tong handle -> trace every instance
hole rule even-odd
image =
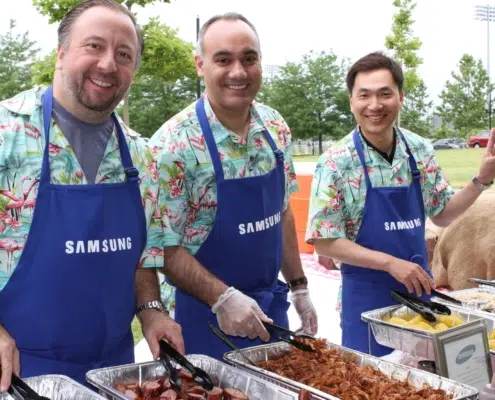
[[[241,350],[236,346],[219,330],[210,322],[208,322],[209,327],[212,332],[227,345],[234,351]]]
[[[256,367],[259,368],[258,364],[245,354],[243,350],[242,350],[231,342],[225,335],[210,322],[208,322],[209,327],[212,332],[228,346],[229,346],[232,350],[237,351],[250,363]]]
[[[475,278],[468,278],[468,282],[469,281],[476,283],[485,285],[495,287],[495,282],[488,280],[481,279]]]
[[[40,396],[28,385],[19,377],[12,372],[11,379],[11,388],[14,393],[26,400],[31,399],[40,399]]]
[[[393,299],[404,305],[409,308],[421,315],[428,321],[432,322],[436,322],[436,318],[434,314],[426,307],[427,303],[421,299],[392,290],[391,294]]]
[[[270,333],[272,332],[279,331],[287,334],[293,337],[315,340],[316,340],[316,338],[307,334],[303,333],[295,332],[283,327],[263,321],[261,321],[264,326]]]
[[[160,348],[160,352],[166,355],[171,357],[173,359],[180,365],[186,369],[192,374],[195,374],[196,370],[196,367],[165,340],[160,340],[159,342]]]
[[[436,296],[447,301],[451,302],[455,304],[462,305],[462,302],[452,297],[445,294],[434,289],[431,289],[431,293]]]

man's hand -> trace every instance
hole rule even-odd
[[[10,384],[12,372],[19,376],[20,373],[20,360],[19,353],[14,340],[4,328],[0,324],[0,392],[4,392],[7,391]]]
[[[212,312],[216,314],[219,326],[222,331],[229,335],[244,337],[248,336],[251,340],[257,337],[266,342],[270,339],[270,335],[263,325],[261,321],[272,323],[274,322],[264,314],[255,300],[245,295],[233,287],[229,287],[219,298],[212,308]]]
[[[181,326],[168,316],[158,310],[148,309],[139,313],[139,318],[141,322],[143,334],[150,348],[154,360],[158,359],[160,350],[159,345],[159,341],[164,338],[178,350],[183,355],[185,352]]]
[[[485,150],[484,157],[477,177],[482,184],[488,184],[494,180],[495,176],[495,128],[492,128],[487,146]]]
[[[432,288],[435,288],[435,284],[433,281],[421,266],[412,262],[407,261],[392,257],[387,264],[386,271],[392,275],[395,279],[405,285],[410,293],[415,292],[418,296],[422,295],[423,291],[430,295]]]
[[[290,294],[290,301],[294,306],[301,320],[302,324],[302,331],[307,334],[314,336],[318,330],[318,321],[316,311],[310,298],[308,289],[305,288],[296,290]]]

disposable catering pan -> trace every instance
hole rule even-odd
[[[60,375],[40,375],[40,376],[28,378],[24,379],[24,380],[35,392],[52,400],[71,400],[75,399],[80,400],[104,400],[104,397],[100,396],[94,391],[82,385],[68,377]],[[0,400],[11,400],[12,398],[8,393],[0,393]]]
[[[436,333],[395,325],[385,321],[393,316],[410,319],[417,315],[416,313],[404,306],[395,305],[362,313],[362,320],[368,323],[372,334],[374,335],[376,341],[381,345],[408,353],[416,357],[431,360],[435,360],[434,345],[434,338]],[[466,323],[460,326],[449,328],[449,331],[461,330],[470,324],[475,324],[482,319],[490,333],[493,327],[493,321],[478,315],[470,310],[454,306],[449,304],[450,309],[464,319]]]
[[[299,389],[271,383],[245,371],[203,355],[188,355],[187,359],[196,366],[206,371],[209,375],[218,379],[218,386],[222,388],[233,388],[239,390],[248,396],[250,400],[298,400]],[[117,383],[138,382],[167,376],[167,373],[161,362],[145,362],[147,363],[132,364],[89,371],[86,376],[88,382],[97,388],[104,397],[114,400],[128,400],[129,398],[112,387]]]
[[[477,389],[449,379],[424,371],[388,362],[372,356],[330,343],[328,343],[328,347],[338,349],[343,355],[344,359],[354,362],[359,365],[368,365],[382,372],[386,377],[395,379],[401,381],[407,380],[412,387],[421,388],[426,384],[435,389],[442,389],[453,396],[454,400],[466,399],[473,400],[477,399],[478,391]],[[305,389],[319,398],[335,400],[335,397],[314,388],[252,365],[246,362],[245,358],[237,351],[232,351],[224,354],[224,359],[231,364],[248,371],[261,378],[273,383],[278,384],[282,383],[289,387],[297,389]],[[291,346],[285,343],[275,343],[259,346],[243,349],[243,350],[250,358],[256,362],[280,358],[292,350]]]

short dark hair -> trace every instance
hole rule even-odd
[[[233,12],[228,12],[228,13],[216,15],[207,20],[203,25],[200,30],[198,35],[198,39],[196,52],[201,58],[203,55],[204,45],[203,43],[205,34],[209,27],[216,22],[221,20],[230,21],[241,21],[247,24],[253,31],[257,37],[258,43],[260,42],[258,34],[254,26],[246,17],[239,13]]]
[[[68,43],[72,27],[76,20],[88,9],[99,6],[108,8],[127,15],[132,21],[136,31],[138,42],[138,53],[136,61],[136,69],[138,68],[141,60],[144,49],[144,40],[142,32],[136,21],[135,17],[129,9],[113,0],[85,0],[73,7],[63,18],[58,28],[58,44],[62,47],[66,47]]]
[[[346,82],[349,93],[352,93],[356,77],[360,72],[367,72],[381,69],[385,69],[390,71],[396,84],[397,84],[399,91],[403,91],[404,75],[401,66],[395,61],[381,52],[373,52],[361,58],[352,65],[347,74]]]

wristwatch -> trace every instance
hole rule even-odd
[[[305,284],[306,285],[308,284],[308,280],[306,277],[302,277],[294,280],[289,281],[287,284],[289,288],[289,289],[296,286]]]
[[[153,300],[155,301],[150,301],[143,304],[138,307],[136,311],[136,315],[143,311],[149,309],[155,309],[167,315],[169,315],[168,311],[165,306],[161,300]]]
[[[487,184],[484,184],[481,182],[479,180],[475,175],[472,180],[472,181],[477,187],[481,192],[491,187],[493,183],[493,179],[490,183]]]

